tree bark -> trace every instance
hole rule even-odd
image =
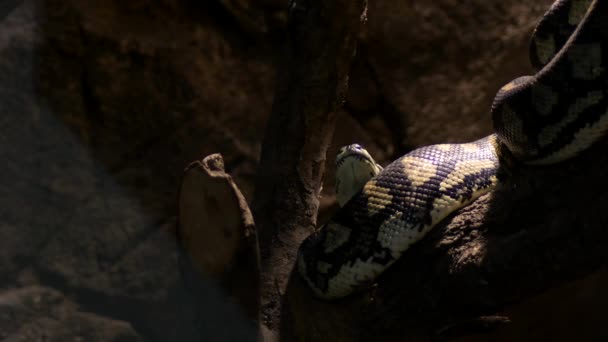
[[[289,2],[289,14],[286,46],[279,70],[272,111],[264,138],[260,163],[257,174],[256,189],[252,207],[256,219],[262,256],[263,301],[264,323],[272,328],[276,328],[280,311],[281,296],[295,259],[297,247],[305,235],[311,232],[315,225],[327,149],[331,141],[336,119],[336,112],[345,99],[349,68],[356,49],[357,38],[366,14],[366,0],[336,0],[329,1],[311,0],[297,0]]]
[[[262,258],[261,268],[262,294],[254,298],[262,301],[262,323],[276,332],[280,318],[280,312],[284,290],[293,265],[299,244],[315,225],[327,149],[331,141],[338,110],[346,95],[349,68],[355,53],[357,39],[366,14],[366,0],[335,0],[331,1],[302,0],[290,2],[286,48],[279,72],[272,112],[266,130],[256,184],[256,192],[253,205]],[[186,267],[220,280],[224,289],[242,305],[249,317],[257,319],[258,301],[252,299],[257,289],[258,263],[246,261],[258,259],[251,247],[257,248],[251,215],[237,187],[223,171],[223,167],[213,164],[222,158],[212,154],[200,162],[195,162],[186,169],[180,196],[180,227],[178,233],[180,244],[186,252]],[[255,285],[248,291],[243,291],[243,283]],[[233,232],[229,236],[222,232]]]

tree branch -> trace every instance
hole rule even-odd
[[[278,322],[281,295],[294,262],[297,247],[304,236],[315,225],[327,149],[331,141],[336,119],[336,111],[343,102],[346,94],[348,73],[351,61],[355,53],[357,37],[365,17],[366,0],[334,0],[330,1],[312,0],[297,0],[290,2],[286,47],[279,71],[272,111],[266,130],[256,182],[256,191],[252,207],[256,220],[262,254],[264,314],[266,324],[272,327]]]
[[[267,249],[272,238],[282,231],[291,231],[296,227],[315,225],[318,199],[325,161],[325,153],[332,137],[338,107],[343,103],[346,94],[349,65],[355,52],[357,36],[364,16],[365,1],[336,0],[332,1],[299,0],[291,3],[286,47],[279,71],[272,112],[267,126],[256,184],[256,190],[253,207],[255,216],[260,226],[259,231],[262,248]]]

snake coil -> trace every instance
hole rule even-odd
[[[420,240],[438,223],[451,213],[495,188],[499,182],[496,175],[503,154],[507,154],[525,164],[553,164],[575,156],[602,137],[608,129],[608,76],[608,0],[557,0],[549,9],[536,27],[531,41],[530,56],[532,64],[538,70],[535,75],[516,78],[498,91],[491,109],[495,133],[472,143],[431,145],[417,149],[396,160],[383,169],[374,167],[373,159],[367,162],[367,169],[353,169],[358,175],[354,181],[338,174],[342,190],[338,189],[338,195],[343,205],[334,217],[317,232],[308,237],[300,247],[297,263],[300,274],[319,297],[328,299],[346,296],[371,284],[375,278],[389,267],[414,243]]]

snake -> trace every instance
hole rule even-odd
[[[494,133],[470,143],[429,145],[413,150],[382,168],[363,147],[355,144],[342,148],[336,159],[336,197],[340,208],[325,224],[304,239],[299,248],[296,263],[298,272],[317,297],[327,300],[338,299],[368,288],[415,243],[420,240],[435,226],[451,214],[498,187],[504,180],[498,171],[501,166],[512,161],[525,165],[552,165],[573,158],[602,138],[608,129],[608,0],[556,0],[547,10],[533,31],[529,51],[535,74],[516,78],[499,89],[490,108]]]

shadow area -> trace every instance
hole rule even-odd
[[[79,323],[82,316],[98,330],[100,340],[110,340],[118,335],[100,330],[117,328],[132,340],[161,341],[192,341],[204,339],[197,323],[204,322],[206,337],[224,340],[250,335],[251,329],[213,281],[197,279],[195,291],[182,283],[177,248],[169,231],[175,227],[177,189],[182,170],[189,162],[222,150],[228,167],[238,180],[252,179],[258,152],[256,148],[266,118],[255,116],[269,108],[272,80],[267,53],[255,51],[250,44],[242,44],[238,34],[214,21],[213,6],[172,1],[148,2],[26,0],[3,2],[0,8],[0,155],[4,167],[0,168],[0,238],[4,242],[0,258],[0,280],[4,289],[51,288],[70,306],[69,313]],[[40,320],[49,322],[38,332],[64,340],[83,333],[40,309],[34,316],[15,322],[14,334]],[[204,298],[192,299],[194,292],[205,294]],[[37,290],[26,296],[35,298]],[[51,302],[47,310],[56,310]],[[240,132],[232,129],[247,127]]]

